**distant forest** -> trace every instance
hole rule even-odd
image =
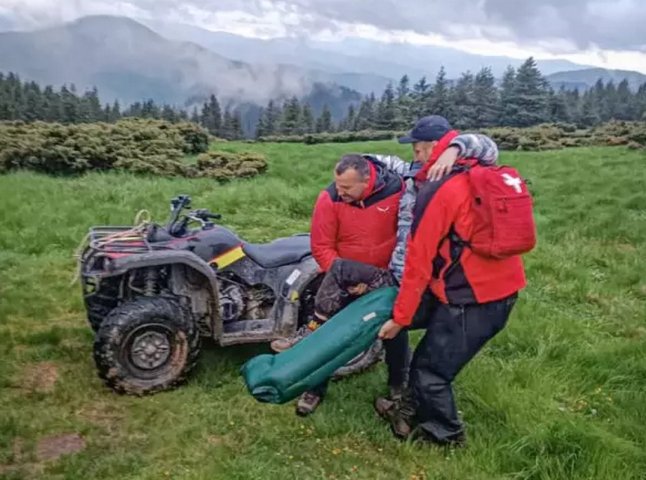
[[[486,67],[477,73],[465,72],[455,81],[448,80],[442,68],[432,84],[425,77],[412,84],[408,76],[403,76],[397,85],[389,84],[379,96],[372,94],[350,105],[346,115],[334,122],[329,105],[323,105],[319,115],[314,115],[312,105],[296,97],[274,100],[262,107],[223,107],[214,94],[208,97],[201,106],[188,111],[147,100],[123,107],[119,102],[102,105],[97,88],[79,94],[72,84],[56,90],[51,86],[43,87],[32,81],[23,81],[14,73],[0,74],[0,120],[32,122],[37,121],[72,123],[113,122],[126,117],[163,119],[171,122],[190,121],[201,125],[217,138],[240,139],[246,136],[299,135],[311,133],[371,130],[399,131],[408,129],[418,117],[431,113],[443,115],[458,129],[472,129],[496,126],[526,127],[548,122],[572,123],[582,127],[589,127],[611,120],[646,120],[646,83],[632,92],[626,79],[618,83],[598,81],[594,87],[584,91],[561,89],[555,91],[538,69],[531,56],[517,70],[510,66],[499,83]]]

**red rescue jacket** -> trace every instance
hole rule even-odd
[[[470,239],[473,228],[473,203],[469,180],[466,174],[454,173],[438,181],[426,183],[419,192],[416,202],[410,236],[407,245],[404,272],[398,296],[394,308],[394,322],[404,326],[409,325],[418,306],[423,293],[428,287],[442,303],[460,305],[484,303],[502,299],[525,287],[526,281],[521,256],[514,256],[500,260],[476,255],[458,239]],[[438,159],[440,152],[433,151],[433,158]]]
[[[341,200],[333,183],[325,190],[320,193],[314,208],[311,227],[311,244],[313,255],[322,271],[327,271],[337,257],[363,262],[381,268],[387,268],[396,241],[398,208],[404,185],[399,175],[388,170],[379,161],[368,159],[371,163],[371,178],[363,200],[359,202],[346,203]]]

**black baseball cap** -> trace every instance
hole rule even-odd
[[[446,118],[438,115],[431,115],[420,118],[411,131],[406,136],[399,138],[399,143],[405,144],[425,141],[429,142],[439,140],[452,129],[451,125]]]

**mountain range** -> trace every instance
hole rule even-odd
[[[398,79],[405,73],[414,80],[423,76],[434,78],[443,65],[449,78],[456,78],[465,71],[476,71],[484,67],[490,67],[494,76],[501,77],[508,65],[518,66],[525,60],[498,56],[482,56],[447,47],[414,45],[405,43],[389,43],[356,38],[337,41],[319,41],[307,38],[282,38],[268,39],[250,38],[223,32],[214,32],[190,25],[140,20],[167,38],[192,42],[228,57],[254,64],[267,59],[332,72],[358,72]],[[543,74],[587,68],[583,65],[561,60],[538,60],[538,65]]]
[[[97,86],[103,101],[119,100],[128,103],[148,98],[185,107],[198,102],[213,93],[225,103],[234,104],[241,103],[264,104],[270,99],[279,99],[294,95],[303,98],[314,95],[317,111],[325,103],[332,104],[335,118],[364,94],[372,92],[379,94],[390,81],[396,82],[406,73],[413,83],[424,75],[430,83],[443,65],[449,78],[455,78],[467,70],[474,72],[487,65],[498,78],[508,65],[517,66],[524,60],[476,55],[450,48],[393,43],[356,39],[328,42],[299,38],[282,38],[265,40],[205,30],[187,25],[137,21],[126,17],[90,16],[68,23],[36,31],[0,33],[0,72],[15,72],[25,79],[57,86],[74,83],[78,91]],[[588,88],[600,78],[617,82],[626,77],[633,88],[646,82],[646,75],[635,72],[598,69],[559,60],[538,60],[539,68],[555,86]]]
[[[611,81],[616,85],[625,79],[627,80],[630,88],[635,92],[642,84],[646,83],[646,75],[638,72],[623,70],[612,70],[600,68],[588,68],[570,72],[559,72],[551,74],[546,77],[555,88],[565,87],[567,89],[577,89],[582,90],[592,87],[600,79],[604,84]]]
[[[181,105],[188,99],[198,100],[213,92],[223,101],[244,101],[263,104],[270,99],[289,95],[304,96],[311,92],[317,82],[330,84],[330,93],[334,94],[347,76],[310,71],[299,67],[278,63],[263,63],[251,64],[230,59],[194,43],[169,40],[136,21],[121,17],[96,16],[84,18],[68,24],[32,32],[0,32],[0,71],[17,73],[24,78],[44,84],[60,85],[73,83],[79,90],[97,87],[104,101],[120,100],[127,103],[152,97],[155,101]]]

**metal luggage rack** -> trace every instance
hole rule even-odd
[[[119,253],[145,253],[153,250],[146,238],[146,233],[145,228],[129,226],[95,226],[90,228],[89,235],[89,247],[96,251]]]

